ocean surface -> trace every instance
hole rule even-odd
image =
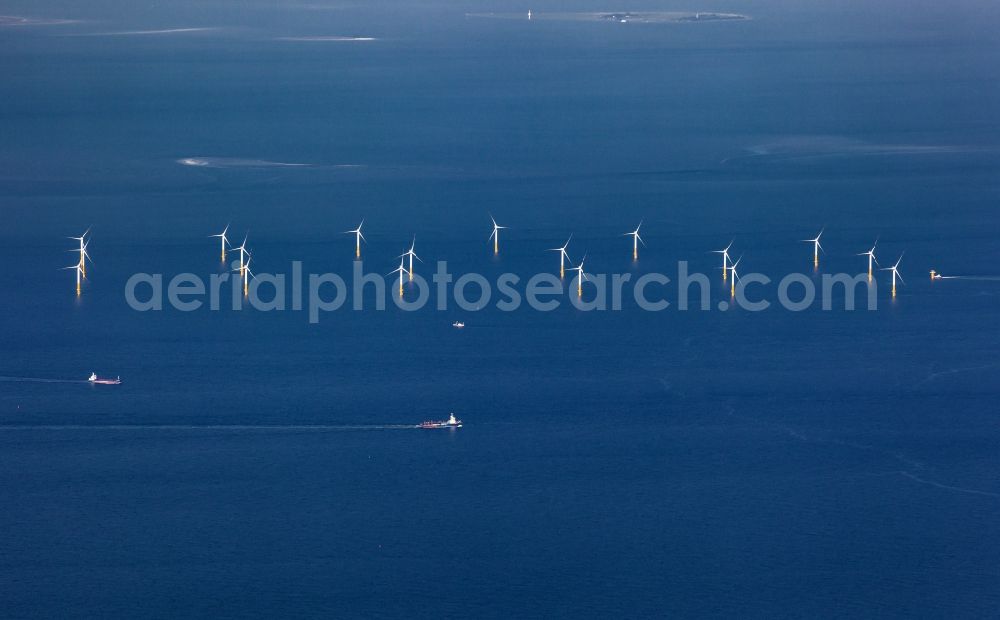
[[[594,2],[305,3],[7,2],[1,12],[30,20],[0,23],[0,616],[5,618],[330,617],[994,617],[1000,607],[1000,239],[1000,6],[984,2],[640,2],[629,10],[733,12],[750,20],[643,24],[544,16],[623,9]],[[554,273],[560,244],[592,274],[663,272],[675,280],[679,260],[710,278],[710,309],[643,311],[627,298],[621,310],[581,311],[564,301],[552,312],[499,310],[497,296],[477,309],[366,310],[326,312],[312,325],[305,310],[209,309],[136,312],[125,301],[125,283],[132,274],[221,274],[217,234],[228,222],[236,244],[247,234],[255,273],[352,273],[352,230],[364,217],[364,270],[388,274],[416,235],[417,272],[428,278],[440,259],[456,274]],[[902,257],[899,295],[891,299],[887,272],[876,272],[878,310],[844,311],[842,292],[829,311],[718,309],[730,296],[715,251],[731,241],[742,271],[771,277],[753,296],[776,301],[776,282],[786,274],[861,273],[874,240],[882,268]],[[92,259],[80,298],[74,295],[72,240],[89,227]],[[451,412],[466,422],[454,432],[411,428]],[[814,272],[808,239],[825,227],[820,268]],[[635,262],[626,236],[641,220],[644,243]],[[491,214],[504,226],[497,257],[488,241]],[[120,386],[87,386],[90,372],[123,378]],[[930,268],[959,278],[930,281]]]

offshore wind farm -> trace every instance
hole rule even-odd
[[[336,618],[993,617],[999,607],[1000,512],[997,337],[990,328],[1000,320],[1000,80],[995,79],[1000,7],[981,2],[742,3],[738,6],[619,7],[548,2],[512,7],[471,3],[195,3],[81,3],[43,0],[9,4],[0,20],[0,164],[0,351],[0,575],[3,617],[92,618],[181,617]]]

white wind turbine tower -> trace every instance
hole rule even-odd
[[[80,237],[68,237],[69,239],[79,241],[79,248],[70,251],[79,252],[79,264],[81,268],[82,274],[85,278],[86,274],[86,263],[85,258],[89,260],[90,256],[86,253],[86,248],[89,242],[85,240],[90,231],[89,227]]]
[[[862,253],[856,254],[859,256],[868,256],[868,280],[871,281],[873,276],[873,264],[878,265],[877,259],[875,258],[874,251],[877,245],[878,239],[869,251]]]
[[[737,270],[737,266],[742,259],[742,256],[734,262],[733,262],[729,269],[732,273],[731,286],[731,297],[735,297],[735,289],[736,283],[739,278]]]
[[[645,247],[645,242],[641,238],[639,232],[642,224],[641,220],[640,223],[634,231],[626,233],[622,236],[633,236],[633,254],[632,256],[633,260],[637,260],[637,255],[638,245],[640,241]]]
[[[561,279],[565,277],[565,261],[571,260],[566,250],[572,238],[572,233],[565,244],[561,247],[557,248],[551,248],[546,251],[555,251],[560,253],[560,277]]]
[[[725,248],[721,250],[711,251],[714,253],[718,253],[722,254],[723,263],[722,266],[722,273],[724,282],[727,279],[728,265],[731,260],[728,253],[734,241],[731,241],[729,245]]]
[[[228,224],[221,233],[217,234],[210,235],[210,238],[220,238],[221,244],[221,261],[224,263],[226,259],[226,250],[228,242],[227,234],[229,226]]]
[[[819,252],[823,249],[820,243],[820,238],[825,230],[825,226],[816,237],[817,238],[811,239],[802,240],[802,242],[813,243],[814,247],[814,267],[818,267],[819,263]]]
[[[498,239],[499,241],[499,230],[508,228],[505,226],[499,226],[491,214],[490,217],[493,225],[493,229],[489,239],[493,241],[494,247],[494,254],[498,254],[499,250]]]
[[[67,267],[62,268],[64,269],[71,269],[75,270],[76,274],[76,295],[79,296],[81,295],[81,279],[86,277],[83,274],[83,268],[80,263]]]
[[[247,259],[245,264],[241,264],[240,268],[232,270],[235,272],[239,272],[243,283],[243,292],[244,296],[248,296],[248,286],[250,278],[255,278],[255,276],[250,269],[250,263],[252,258],[247,252]]]
[[[356,258],[360,258],[360,246],[362,240],[367,241],[364,237],[361,231],[363,225],[364,219],[362,219],[360,225],[355,229],[346,231],[342,234],[354,234],[356,237]]]
[[[398,272],[399,276],[398,290],[400,298],[404,297],[403,296],[403,279],[404,275],[407,271],[404,264],[404,260],[402,256],[400,257],[400,264],[398,268],[388,273],[387,276],[392,275]]]
[[[246,277],[244,272],[250,256],[250,252],[246,250],[245,245],[247,240],[246,236],[241,245],[232,249],[235,251],[239,251],[240,255],[240,265],[238,270],[242,278],[246,281]]]
[[[399,256],[401,258],[408,257],[409,261],[409,270],[408,268],[409,280],[412,281],[413,279],[413,262],[414,258],[422,262],[422,260],[416,255],[414,251],[415,245],[415,237],[414,237],[409,250],[403,254]]]
[[[586,275],[584,271],[584,263],[586,258],[586,254],[577,267],[571,267],[569,271],[577,271],[578,273],[577,281],[578,285],[578,297],[582,297],[582,282],[586,280]]]
[[[898,271],[898,266],[900,263],[903,255],[901,254],[899,258],[895,264],[891,267],[883,268],[880,270],[888,270],[892,272],[892,297],[896,296],[896,283],[897,277],[901,283],[905,284],[901,276]]]

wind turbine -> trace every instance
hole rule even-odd
[[[82,276],[86,277],[86,265],[87,261],[93,262],[86,249],[89,244],[89,240],[81,243],[81,247],[70,250],[67,251],[77,253],[79,256],[77,264],[81,267]],[[77,240],[81,238],[73,237],[71,239]]]
[[[248,285],[250,277],[255,278],[255,276],[250,269],[250,263],[252,258],[248,252],[246,264],[241,264],[240,269],[234,269],[233,272],[239,272],[243,281],[243,292],[244,296],[248,296]]]
[[[415,258],[419,261],[423,261],[414,253],[415,243],[415,236],[409,250],[403,254],[398,257],[402,258],[407,257],[409,258],[409,267],[408,271],[409,275],[409,280],[412,281],[413,279],[413,259]]]
[[[890,270],[892,273],[892,297],[896,297],[896,281],[897,277],[904,285],[905,283],[898,271],[898,266],[900,263],[903,255],[901,254],[899,258],[895,264],[891,267],[881,268],[881,270]]]
[[[499,250],[498,248],[499,232],[497,232],[501,229],[506,229],[506,226],[499,226],[495,220],[491,214],[490,217],[493,225],[493,229],[489,239],[494,242],[494,254],[498,254]]]
[[[868,280],[871,281],[873,276],[873,264],[878,265],[877,259],[875,258],[874,251],[877,245],[878,240],[877,238],[875,243],[869,251],[862,253],[856,254],[859,256],[868,256]]]
[[[640,229],[642,224],[641,220],[640,223],[634,231],[626,233],[622,236],[633,236],[633,260],[637,260],[637,255],[638,245],[640,241],[645,247],[645,242],[641,238],[639,234]]]
[[[582,297],[582,282],[586,280],[586,275],[584,271],[584,263],[586,258],[586,254],[577,267],[571,267],[569,271],[578,271],[578,276],[577,280],[578,284],[578,297]]]
[[[734,241],[731,241],[729,245],[724,249],[720,250],[712,251],[714,253],[718,253],[722,254],[723,263],[722,270],[723,279],[725,282],[727,278],[728,264],[730,260],[728,252],[732,245]]]
[[[802,242],[813,243],[814,245],[814,267],[818,267],[819,263],[819,252],[823,249],[820,243],[820,238],[825,230],[825,226],[816,237],[817,238],[812,239],[802,240]]]
[[[560,279],[564,278],[565,266],[565,261],[571,260],[566,250],[570,241],[572,238],[572,233],[565,244],[561,247],[557,248],[551,248],[546,251],[556,251],[560,253]]]
[[[401,261],[399,267],[386,275],[392,275],[398,272],[399,274],[399,283],[398,287],[400,299],[403,297],[403,276],[407,271],[404,265],[404,261],[403,256],[407,256],[405,254],[400,257]]]
[[[742,256],[734,262],[733,262],[729,269],[730,269],[732,273],[731,286],[731,297],[735,297],[735,287],[736,283],[739,278],[737,270],[737,266],[742,259]]]
[[[232,249],[240,252],[240,264],[239,271],[244,280],[246,279],[244,271],[246,268],[246,264],[248,264],[248,260],[247,260],[245,264],[244,257],[245,255],[249,260],[250,252],[246,250],[245,246],[247,239],[246,235],[245,238],[241,245]]]
[[[360,245],[362,240],[367,241],[364,237],[361,231],[363,225],[364,219],[362,219],[360,225],[355,229],[346,231],[342,234],[354,234],[356,237],[356,258],[360,258]]]
[[[79,237],[68,237],[69,239],[79,241],[79,248],[71,251],[79,251],[80,255],[80,264],[83,276],[86,277],[86,265],[85,258],[90,259],[89,254],[86,253],[86,247],[89,242],[86,241],[86,237],[89,233],[90,227]]]
[[[76,273],[76,295],[79,296],[81,295],[81,279],[86,277],[83,273],[83,268],[79,262],[78,264],[62,268],[65,269],[74,269]]]
[[[86,262],[88,261],[93,262],[86,249],[89,245],[89,240],[87,240],[80,249],[80,263],[82,274],[86,277]]]
[[[211,238],[220,238],[221,242],[221,261],[224,263],[226,259],[226,249],[228,241],[227,234],[229,225],[228,223],[222,232],[218,234],[210,235]]]

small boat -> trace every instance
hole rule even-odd
[[[455,328],[460,329],[465,327],[465,323],[464,322],[456,321],[451,325]]]
[[[418,428],[427,429],[450,428],[457,428],[462,427],[462,421],[455,418],[455,414],[451,413],[448,420],[444,421],[425,421],[420,424]]]
[[[100,378],[93,372],[87,380],[92,384],[113,385],[117,385],[121,384],[121,380],[119,376],[114,379],[106,378]]]

